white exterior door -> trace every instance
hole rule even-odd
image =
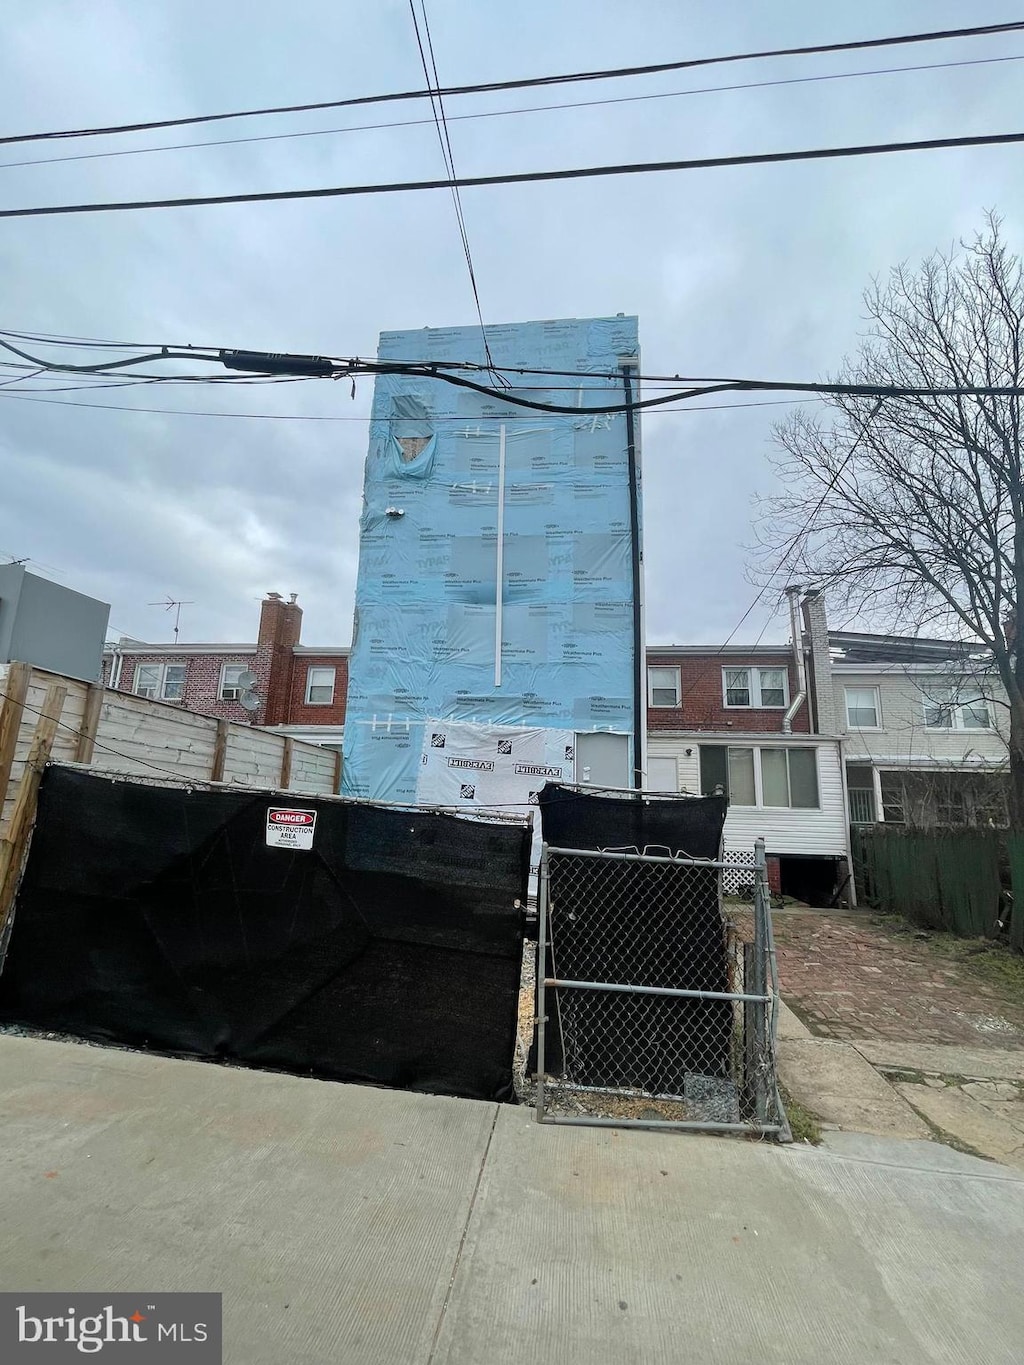
[[[576,735],[576,766],[577,782],[605,788],[626,789],[630,786],[629,751],[629,735],[601,732],[584,732]]]
[[[652,792],[657,792],[679,794],[679,782],[677,761],[675,757],[650,757],[648,761],[648,768],[646,789]]]

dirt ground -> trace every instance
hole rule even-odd
[[[1024,962],[999,945],[927,932],[901,922],[864,912],[844,915],[783,911],[773,916],[782,997],[817,1036],[846,1040],[882,1038],[898,1041],[1003,1048],[1024,1048]]]

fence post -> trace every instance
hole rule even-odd
[[[754,939],[751,952],[745,955],[745,993],[767,995],[767,917],[769,901],[768,873],[764,838],[758,838],[755,843]],[[751,1080],[756,1122],[762,1124],[768,1121],[767,1067],[765,1063],[767,1052],[767,1004],[747,1002],[745,1008],[745,1042],[748,1084]]]
[[[3,700],[0,704],[0,816],[7,792],[20,728],[23,716],[23,704],[27,695],[32,670],[30,665],[16,661],[9,666]]]
[[[105,689],[103,683],[92,683],[88,688],[81,727],[79,733],[75,757],[76,763],[91,764],[94,756],[97,732],[104,696]]]
[[[538,935],[536,977],[537,1072],[536,1077],[536,1122],[543,1122],[545,1103],[545,1076],[546,1058],[545,1053],[546,995],[545,983],[547,959],[548,905],[548,860],[547,845],[543,843],[538,878]]]
[[[9,825],[0,841],[0,943],[4,936],[4,928],[12,910],[26,848],[35,818],[38,792],[43,770],[49,758],[67,694],[67,687],[51,685],[48,689],[24,767]]]

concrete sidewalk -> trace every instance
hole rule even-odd
[[[722,1365],[758,1359],[791,1365],[1018,1361],[1024,1309],[1014,1278],[1024,1231],[1024,1184],[1015,1173],[931,1144],[836,1134],[819,1150],[660,1133],[537,1127],[523,1109],[348,1086],[40,1040],[0,1036],[0,1283],[4,1289],[215,1289],[224,1292],[225,1360],[235,1365],[527,1365],[554,1359],[566,1365],[692,1360]]]

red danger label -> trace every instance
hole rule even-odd
[[[288,809],[273,809],[268,812],[268,821],[274,824],[307,826],[315,824],[315,813],[304,811]]]

